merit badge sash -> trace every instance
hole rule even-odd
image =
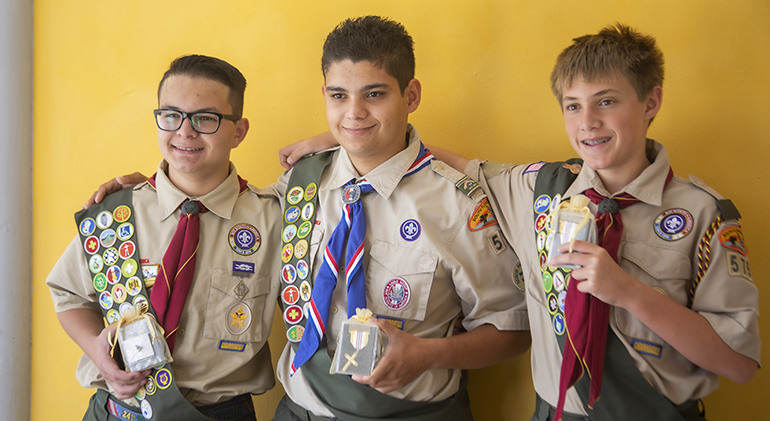
[[[574,386],[586,411],[592,419],[599,421],[608,421],[620,419],[636,421],[650,420],[683,421],[682,417],[670,401],[654,389],[639,371],[622,343],[608,325],[608,331],[601,395],[592,408],[588,406],[590,383],[590,377],[584,374]],[[581,170],[583,162],[579,159],[572,159],[565,162],[556,162],[543,165],[537,176],[534,195],[535,243],[537,248],[541,273],[541,280],[546,299],[546,304],[551,316],[552,326],[562,353],[565,345],[566,322],[564,316],[564,306],[571,270],[563,267],[551,267],[546,264],[548,254],[556,227],[551,226],[551,214],[569,200],[564,201],[562,196],[574,181]]]
[[[310,304],[313,285],[312,270],[310,263],[310,242],[314,226],[321,173],[331,161],[334,151],[329,151],[302,158],[295,164],[289,179],[285,196],[282,221],[281,280],[281,307],[286,329],[286,335],[295,352],[304,332],[307,311]]]
[[[149,314],[155,317],[154,311],[150,305],[146,282],[140,263],[139,253],[132,204],[132,189],[125,189],[105,197],[101,203],[76,213],[75,217],[86,260],[100,307],[107,322],[111,324],[121,320],[120,312],[132,306],[146,304]],[[146,419],[159,419],[166,420],[179,419],[201,421],[210,419],[201,414],[179,391],[169,363],[153,368],[146,385],[135,394],[141,408],[134,409]]]

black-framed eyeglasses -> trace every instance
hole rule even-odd
[[[211,112],[202,112],[188,113],[177,110],[165,109],[155,109],[154,114],[156,122],[158,128],[164,131],[175,131],[179,130],[186,119],[190,121],[191,127],[197,132],[201,134],[212,134],[217,132],[219,128],[221,120],[224,119],[236,122],[242,117],[234,115],[223,114]]]

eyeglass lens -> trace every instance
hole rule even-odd
[[[195,130],[200,133],[208,134],[216,132],[220,123],[219,118],[216,114],[203,112],[188,115]],[[184,122],[184,116],[182,112],[170,110],[159,110],[156,116],[157,124],[162,130],[171,131],[175,131],[179,129]]]

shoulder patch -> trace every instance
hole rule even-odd
[[[528,165],[525,169],[522,174],[533,173],[533,172],[537,172],[547,163],[544,161],[539,161],[539,162]]]
[[[492,208],[486,196],[478,205],[468,221],[468,226],[471,231],[477,231],[493,225],[497,225],[498,224]],[[499,253],[502,249],[496,252]]]
[[[452,182],[456,187],[459,190],[465,195],[477,202],[479,202],[486,197],[478,182],[472,178],[458,171],[441,161],[433,160],[431,163],[431,169],[438,174]]]
[[[720,212],[725,220],[737,220],[741,218],[741,215],[731,200],[725,198],[699,178],[692,175],[689,175],[689,180],[692,184],[713,196],[717,201]]]

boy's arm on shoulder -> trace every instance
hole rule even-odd
[[[131,188],[142,182],[146,181],[148,177],[139,172],[134,172],[134,173],[117,177],[106,182],[100,186],[98,188],[91,196],[82,208],[83,209],[87,209],[96,203],[100,203],[108,195],[123,189]]]
[[[433,154],[437,159],[444,162],[450,166],[458,171],[463,173],[470,159],[454,152],[439,147],[434,145],[425,145]]]
[[[279,161],[282,166],[288,170],[302,157],[309,154],[323,151],[339,145],[337,141],[329,131],[319,134],[293,143],[284,147],[279,150]]]

